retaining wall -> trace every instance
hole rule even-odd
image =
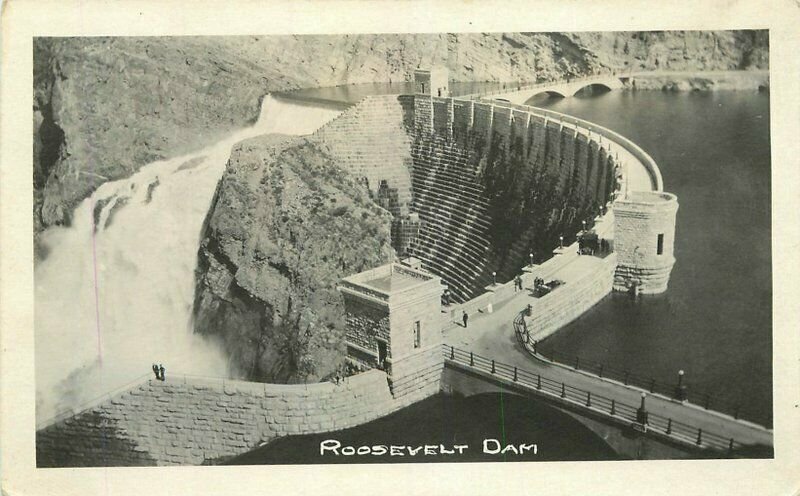
[[[568,283],[539,298],[532,300],[532,316],[524,318],[532,340],[541,340],[550,335],[579,317],[611,292],[613,284],[616,265],[616,254],[611,254],[602,259],[603,264],[598,264],[597,269],[587,273],[579,279]],[[561,257],[578,256],[564,254],[554,257],[556,263],[569,263],[568,259]]]
[[[438,374],[403,386],[403,394],[396,399],[391,395],[385,372],[372,370],[347,378],[340,384],[280,385],[246,382],[173,377],[164,382],[151,380],[76,415],[39,430],[36,435],[37,467],[176,465],[213,464],[245,452],[279,436],[325,432],[349,428],[384,416],[438,392],[441,373],[441,355]]]

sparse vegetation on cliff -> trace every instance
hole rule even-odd
[[[335,285],[341,277],[387,262],[395,256],[390,244],[390,214],[371,201],[365,188],[336,167],[325,149],[304,139],[265,136],[241,142],[234,150],[208,218],[200,249],[195,306],[195,331],[219,339],[230,358],[231,371],[236,377],[275,382],[314,381],[329,374],[342,365],[343,357],[344,310]]]

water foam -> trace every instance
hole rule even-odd
[[[128,179],[105,183],[75,209],[71,227],[51,227],[41,237],[49,255],[35,266],[35,358],[37,398],[37,423],[65,409],[71,409],[150,372],[151,362],[163,363],[168,376],[171,371],[210,376],[225,376],[228,364],[219,349],[191,332],[191,315],[194,292],[194,277],[200,232],[217,184],[225,168],[233,144],[244,139],[266,133],[309,134],[336,116],[341,111],[291,103],[267,96],[257,123],[195,153],[148,164]]]

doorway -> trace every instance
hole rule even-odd
[[[378,346],[378,368],[382,370],[386,370],[387,348],[387,342],[378,340],[377,342]]]

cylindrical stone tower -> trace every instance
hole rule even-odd
[[[667,288],[670,275],[675,259],[673,254],[676,214],[678,207],[677,197],[671,193],[635,191],[615,201],[613,208],[614,216],[614,250],[618,256],[613,289],[620,291],[633,291],[638,293],[653,294],[664,292]]]

